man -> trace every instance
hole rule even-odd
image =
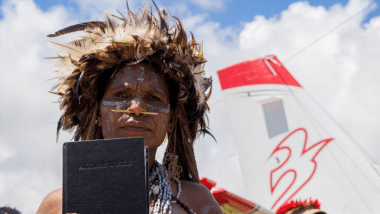
[[[13,208],[5,206],[6,207],[0,207],[0,214],[22,214],[15,208]]]
[[[204,77],[205,72],[203,66],[206,61],[203,57],[202,46],[196,43],[194,37],[189,43],[180,21],[175,17],[177,24],[171,28],[168,27],[169,14],[164,7],[160,9],[154,4],[157,10],[158,16],[153,15],[148,5],[140,9],[142,13],[133,13],[128,9],[128,16],[117,17],[122,23],[117,23],[108,15],[105,22],[89,22],[71,26],[48,36],[53,37],[80,30],[86,31],[86,37],[61,46],[68,52],[68,56],[60,57],[57,67],[60,81],[55,87],[61,99],[61,108],[64,112],[59,120],[57,128],[57,138],[60,129],[67,130],[75,130],[74,141],[113,138],[143,136],[145,145],[149,147],[150,185],[150,210],[154,213],[190,213],[223,213],[208,189],[200,184],[193,148],[193,142],[200,134],[209,133],[206,122],[208,107],[207,102],[211,93],[211,78]],[[62,213],[62,190],[58,189],[46,196],[36,213]],[[155,161],[156,148],[162,144],[165,138],[169,141],[162,165]]]

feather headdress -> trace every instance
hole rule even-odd
[[[288,202],[283,204],[282,206],[277,209],[276,214],[326,214],[326,213],[320,210],[320,203],[316,200],[312,200],[310,199],[309,201],[305,200],[304,201],[298,200],[292,200]]]
[[[133,13],[127,5],[128,13],[127,17],[120,13],[120,17],[107,14],[104,22],[95,21],[78,24],[60,30],[47,36],[54,37],[77,31],[84,31],[86,35],[83,39],[76,40],[64,45],[52,42],[65,50],[69,54],[65,56],[51,57],[60,59],[55,68],[59,75],[59,82],[52,88],[58,90],[54,93],[60,96],[61,103],[60,107],[63,112],[57,126],[57,141],[60,129],[71,131],[75,130],[74,140],[87,140],[103,138],[101,130],[96,124],[96,119],[99,112],[99,99],[103,92],[99,88],[100,77],[104,73],[111,70],[113,75],[122,64],[132,65],[142,62],[154,63],[166,78],[177,83],[178,93],[174,94],[175,102],[171,109],[174,113],[174,131],[168,135],[168,145],[164,161],[168,168],[169,161],[177,158],[170,158],[169,153],[179,156],[179,164],[183,170],[180,178],[199,182],[193,150],[193,142],[200,133],[209,133],[206,123],[207,119],[206,113],[209,109],[207,102],[211,94],[211,78],[204,77],[204,64],[206,60],[203,56],[203,46],[196,43],[192,33],[189,43],[186,34],[179,19],[174,16],[175,26],[168,27],[169,13],[164,7],[160,8],[153,2],[158,14],[156,16],[152,14],[149,4],[140,8],[139,12]]]

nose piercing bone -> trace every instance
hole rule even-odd
[[[114,112],[127,113],[132,113],[132,111],[128,110],[114,110],[114,109],[110,111]],[[158,115],[158,113],[152,112],[141,112],[141,114],[150,115]]]

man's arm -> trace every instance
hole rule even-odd
[[[37,212],[37,214],[62,214],[62,189],[60,188],[50,193],[45,197],[40,206]]]
[[[201,185],[200,190],[200,194],[203,194],[205,198],[205,199],[201,204],[201,211],[196,213],[207,214],[211,213],[214,214],[223,214],[223,213],[220,207],[213,196],[210,190],[206,187],[203,185]]]
[[[184,193],[182,202],[183,202],[191,207],[195,213],[204,214],[223,214],[223,213],[220,207],[214,198],[211,192],[205,186],[201,184],[188,181],[181,181],[183,193]],[[180,197],[181,199],[181,194]]]

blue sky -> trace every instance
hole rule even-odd
[[[232,26],[242,22],[248,22],[252,21],[254,16],[258,15],[262,15],[268,18],[278,16],[283,10],[287,9],[290,4],[299,1],[291,0],[230,0],[224,1],[224,5],[220,7],[202,7],[194,1],[182,1],[187,3],[187,9],[195,14],[200,13],[205,13],[210,14],[206,18],[207,21],[212,21],[219,22],[223,28],[224,27]],[[38,7],[44,11],[46,11],[53,6],[62,5],[75,11],[79,11],[77,2],[72,0],[34,0]],[[323,6],[328,8],[336,4],[340,4],[344,7],[348,2],[348,0],[307,0],[311,6]],[[370,13],[364,21],[365,22],[376,16],[380,15],[380,10],[376,9]],[[163,0],[159,6],[169,7],[174,1]],[[2,13],[0,13],[0,19],[4,18],[3,17]]]

